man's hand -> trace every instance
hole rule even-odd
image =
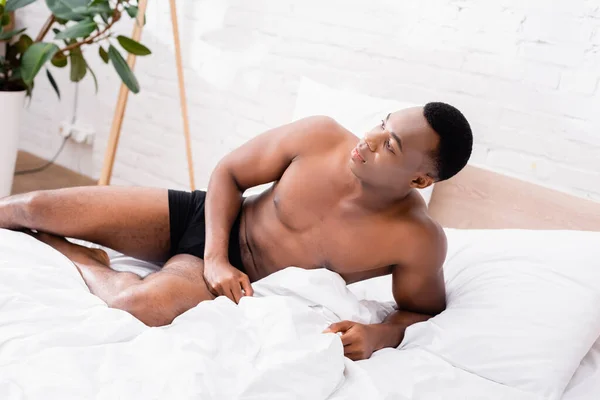
[[[354,361],[356,361],[370,358],[373,352],[378,350],[378,345],[381,341],[382,332],[377,325],[367,325],[350,321],[342,321],[331,325],[322,333],[342,333],[341,338],[344,349],[344,355]]]
[[[205,260],[204,269],[204,278],[210,291],[216,296],[224,295],[233,301],[237,304],[243,296],[253,296],[253,290],[248,276],[234,267],[226,261],[212,262]]]

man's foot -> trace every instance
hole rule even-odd
[[[72,243],[64,238],[43,232],[24,232],[47,244],[63,254],[78,266],[79,264],[90,265],[90,263],[95,265],[100,264],[109,268],[110,263],[110,259],[106,251],[99,249],[94,249]]]

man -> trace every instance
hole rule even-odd
[[[37,232],[32,234],[59,250],[75,263],[91,291],[110,306],[127,311],[150,326],[167,325],[178,315],[204,301],[223,294],[235,302],[253,294],[251,283],[286,267],[327,268],[339,274],[349,283],[386,274],[393,274],[393,294],[399,308],[381,324],[365,325],[349,321],[333,324],[327,331],[341,332],[346,356],[354,360],[368,358],[376,349],[399,346],[407,326],[427,319],[445,310],[445,291],[442,268],[446,253],[446,238],[440,226],[428,216],[425,203],[416,190],[425,188],[435,182],[450,178],[466,165],[472,149],[472,136],[469,123],[456,108],[444,103],[430,103],[424,106],[402,110],[388,115],[361,140],[330,118],[318,116],[308,118],[265,132],[224,157],[214,170],[206,193],[130,187],[90,187],[34,192],[0,200],[0,227]],[[61,236],[88,240],[137,258],[165,264],[161,270],[143,279],[132,273],[111,271],[106,253],[71,244]],[[245,189],[275,181],[273,186],[259,195],[243,198]]]

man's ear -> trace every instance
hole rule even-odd
[[[423,189],[430,186],[431,185],[435,182],[433,177],[426,174],[422,174],[424,175],[419,175],[414,178],[411,182],[411,187],[417,189]]]

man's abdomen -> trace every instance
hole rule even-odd
[[[253,281],[260,279],[289,266],[294,266],[307,269],[319,267],[315,259],[315,251],[310,249],[305,240],[308,234],[300,232],[291,232],[278,218],[272,198],[272,193],[263,193],[259,197],[247,199],[244,205],[242,228],[245,232],[246,246],[242,246],[242,258],[250,276]]]

